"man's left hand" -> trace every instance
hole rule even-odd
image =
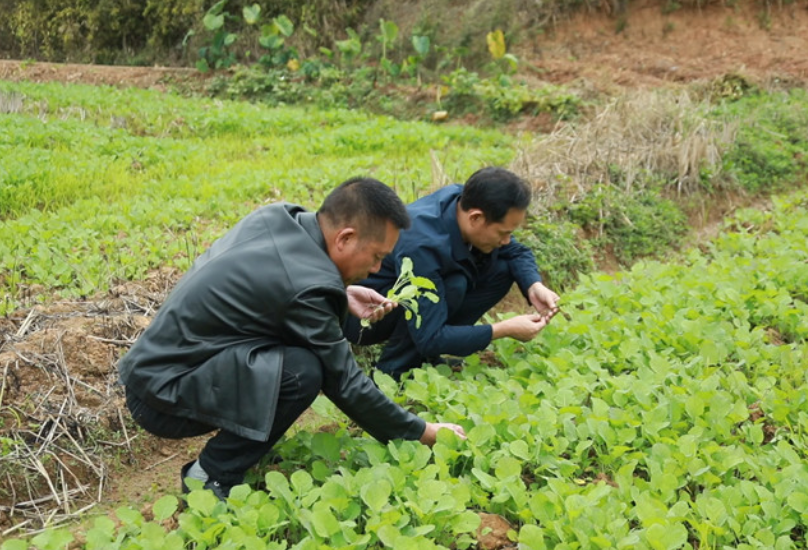
[[[346,289],[348,300],[349,311],[355,316],[361,319],[367,319],[371,322],[379,321],[398,304],[386,298],[374,290],[369,288],[357,285],[349,285]]]
[[[463,428],[457,424],[449,423],[431,423],[427,422],[424,432],[419,440],[422,443],[431,447],[434,445],[437,440],[437,432],[442,429],[447,429],[453,431],[455,435],[462,439],[466,439],[467,437]]]
[[[539,314],[548,322],[559,311],[558,304],[560,297],[554,292],[545,286],[540,282],[536,282],[528,289],[528,298],[530,302]]]

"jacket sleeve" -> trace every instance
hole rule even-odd
[[[284,340],[290,344],[306,348],[317,355],[323,366],[323,393],[347,415],[378,441],[386,442],[391,439],[401,439],[418,440],[423,433],[426,425],[424,420],[405,410],[388,398],[356,364],[349,343],[343,335],[339,314],[344,308],[344,290],[319,288],[299,295],[293,298],[284,318]]]
[[[460,356],[467,356],[484,349],[491,343],[492,329],[490,325],[456,326],[448,324],[448,307],[444,282],[440,272],[440,263],[435,254],[420,251],[412,255],[415,275],[426,277],[434,282],[439,300],[436,304],[423,297],[418,300],[419,313],[421,320],[420,327],[416,326],[415,316],[407,322],[409,333],[419,353],[427,358],[445,354]],[[398,257],[396,270],[399,271],[401,261]]]
[[[498,250],[499,257],[507,261],[511,274],[521,291],[523,295],[526,295],[529,288],[536,282],[541,282],[541,277],[539,271],[533,252],[526,246],[518,242],[515,238],[511,238],[511,242]]]

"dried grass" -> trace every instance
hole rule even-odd
[[[82,379],[84,373],[72,372],[62,337],[78,318],[88,320],[89,331],[102,332],[103,336],[86,332],[85,338],[124,348],[130,346],[144,325],[133,319],[152,314],[167,292],[131,291],[135,285],[129,285],[124,294],[96,302],[58,302],[48,307],[31,309],[15,329],[5,331],[0,342],[0,474],[0,484],[5,485],[0,503],[0,525],[6,524],[0,538],[19,533],[32,534],[73,520],[101,502],[110,471],[111,461],[122,452],[133,455],[132,443],[138,436],[127,431],[121,388],[116,385],[117,373],[112,362],[101,377]],[[30,343],[35,335],[54,330],[59,331],[54,345],[45,350],[38,350]],[[80,401],[91,393],[102,405],[98,407],[83,407]],[[21,381],[35,390],[20,391]]]
[[[647,91],[625,95],[614,100],[583,124],[567,124],[538,139],[520,152],[511,168],[533,182],[537,200],[535,204],[540,208],[563,201],[573,201],[587,194],[595,185],[618,183],[628,194],[663,176],[679,194],[691,193],[702,185],[701,170],[707,168],[713,176],[720,174],[722,154],[734,140],[738,126],[707,118],[704,106],[694,102],[689,94],[683,91]],[[620,173],[619,181],[615,182],[614,173]]]

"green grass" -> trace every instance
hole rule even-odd
[[[245,103],[214,101],[140,90],[73,86],[0,83],[0,94],[24,94],[23,111],[0,117],[0,271],[3,279],[1,313],[19,307],[22,290],[37,285],[75,297],[106,290],[114,280],[138,278],[154,267],[177,262],[182,266],[228,226],[264,201],[287,200],[315,209],[330,189],[353,175],[369,175],[392,185],[405,200],[412,200],[432,187],[432,153],[450,178],[460,182],[483,164],[508,164],[513,154],[513,139],[497,132],[402,121],[344,110],[322,110],[311,108],[273,108]]]

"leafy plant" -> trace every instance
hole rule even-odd
[[[507,49],[504,34],[501,29],[489,32],[486,36],[486,40],[489,52],[494,61],[498,62],[502,61],[506,62],[509,72],[515,72],[518,66],[518,60],[514,55],[507,52]]]
[[[205,72],[211,69],[227,68],[235,62],[235,54],[229,51],[229,47],[236,41],[237,35],[226,30],[225,25],[226,20],[232,16],[225,10],[226,0],[219,0],[208,10],[203,19],[203,25],[212,35],[208,44],[199,49],[199,59],[196,67],[201,71]],[[194,33],[189,32],[185,40]]]
[[[258,61],[267,68],[285,67],[292,71],[296,71],[300,66],[297,50],[286,45],[286,40],[292,36],[294,32],[294,25],[290,19],[284,15],[273,18],[271,23],[261,27],[261,36],[259,40],[260,45],[271,52],[263,56]]]
[[[405,308],[405,318],[410,321],[414,316],[416,328],[420,328],[421,318],[418,312],[419,308],[418,299],[422,297],[427,299],[434,303],[439,301],[438,295],[432,291],[436,290],[435,284],[428,278],[415,275],[413,271],[413,261],[408,257],[403,257],[398,278],[387,293],[387,298]],[[366,327],[370,326],[370,320],[364,317],[361,321],[361,326]]]

